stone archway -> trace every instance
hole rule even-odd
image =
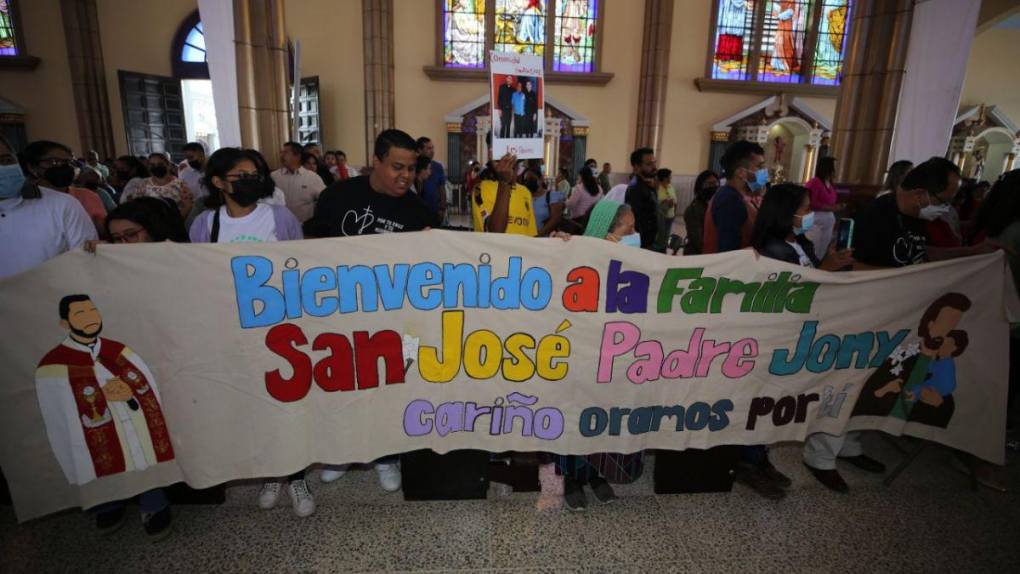
[[[764,147],[766,151],[766,161],[770,171],[772,181],[777,183],[789,181],[801,183],[813,176],[814,155],[809,148],[812,136],[813,127],[799,116],[787,116],[777,119],[768,125],[768,139]]]
[[[962,111],[956,120],[947,157],[960,167],[965,177],[980,180],[992,181],[1005,172],[1017,167],[1017,159],[1020,154],[1020,128],[996,106],[982,105],[972,106]]]
[[[1002,173],[1011,169],[1015,159],[1014,151],[1016,136],[1004,128],[994,127],[983,131],[975,137],[974,150],[961,170],[966,176],[979,180],[994,181]]]
[[[710,142],[710,166],[717,171],[721,171],[720,160],[730,143],[745,140],[757,143],[766,149],[766,161],[773,183],[788,181],[801,183],[812,177],[817,159],[825,152],[823,143],[831,130],[831,120],[820,115],[798,98],[790,98],[782,93],[763,100],[713,125]]]

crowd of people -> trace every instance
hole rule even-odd
[[[958,166],[940,157],[915,165],[900,160],[891,164],[883,191],[856,209],[853,249],[836,249],[837,218],[847,210],[836,187],[836,158],[820,158],[814,178],[804,184],[771,184],[762,147],[744,140],[731,145],[721,160],[722,173],[706,170],[695,178],[692,202],[680,206],[671,171],[658,167],[654,149],[638,148],[629,157],[631,169],[625,182],[610,188],[611,164],[587,160],[574,179],[565,168],[549,174],[540,160],[521,161],[510,155],[470,165],[463,183],[474,231],[567,239],[581,234],[647,250],[698,255],[753,248],[760,256],[832,272],[903,267],[1005,249],[1017,286],[1020,280],[1020,170],[1006,173],[993,184],[963,180]],[[171,242],[250,243],[427,230],[448,225],[448,181],[431,140],[390,128],[377,136],[370,166],[356,170],[341,151],[322,152],[319,145],[288,142],[278,151],[280,168],[273,171],[259,150],[223,147],[209,155],[201,143],[188,143],[179,163],[160,151],[143,158],[127,155],[103,163],[93,150],[78,159],[66,144],[36,140],[17,153],[0,140],[0,227],[9,239],[0,243],[0,278],[23,272],[65,251],[111,243]],[[859,432],[835,436],[816,432],[806,440],[802,458],[807,468],[826,488],[845,493],[849,489],[837,469],[838,461],[879,474],[886,466],[864,453]],[[587,507],[585,485],[603,503],[615,497],[602,472],[585,457],[556,457],[563,480],[564,503],[574,511]],[[766,445],[741,446],[736,479],[766,498],[783,499],[792,481],[771,463]],[[265,478],[257,497],[260,508],[273,508],[285,490],[298,516],[312,515],[316,504],[303,470],[287,477]],[[144,529],[152,536],[164,535],[172,521],[167,497],[158,489],[141,495]],[[381,487],[389,492],[401,489],[400,468],[394,456],[374,461]],[[124,522],[124,503],[110,503],[94,509],[98,528],[109,533]],[[1012,412],[1020,361],[1020,330],[1010,341],[1010,408]],[[959,456],[985,485],[1002,490],[990,466]],[[326,484],[344,476],[345,464],[324,467],[320,480]],[[622,468],[639,464],[639,455],[605,455]],[[675,218],[685,221],[686,237],[671,237]]]

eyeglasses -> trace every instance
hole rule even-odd
[[[140,242],[139,235],[146,230],[142,227],[137,227],[139,228],[130,229],[118,234],[111,233],[111,241],[114,243],[133,243]]]
[[[45,168],[67,165],[71,164],[73,160],[66,158],[44,158],[39,161],[38,166]]]
[[[247,180],[251,179],[260,181],[264,180],[261,174],[257,172],[240,172],[238,173],[227,173],[225,179],[232,183],[243,179]]]

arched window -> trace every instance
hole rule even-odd
[[[753,88],[775,91],[777,84],[783,85],[784,91],[823,93],[840,85],[853,0],[716,0],[712,23],[706,77],[697,84],[703,89]]]
[[[204,30],[197,10],[182,22],[172,43],[171,58],[174,76],[179,79],[210,79],[207,59]]]
[[[33,69],[39,62],[39,58],[30,56],[27,50],[19,13],[19,7],[15,0],[0,0],[0,68],[10,68]]]
[[[0,56],[6,57],[19,55],[19,43],[17,37],[12,8],[12,6],[9,0],[0,0]]]
[[[426,68],[426,73],[435,78],[482,78],[487,67],[489,50],[542,55],[545,59],[546,77],[551,82],[606,83],[613,76],[600,71],[600,54],[602,19],[600,0],[437,0],[437,64]]]

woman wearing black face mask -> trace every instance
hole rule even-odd
[[[130,155],[125,155],[117,158],[114,163],[113,168],[111,172],[110,183],[115,191],[115,198],[119,203],[125,192],[135,186],[143,185],[145,180],[149,177],[148,169],[146,165],[137,158]]]
[[[183,217],[187,217],[194,205],[194,196],[183,181],[171,173],[171,166],[167,155],[162,153],[151,153],[147,159],[147,165],[150,177],[138,183],[132,180],[131,185],[127,186],[121,198],[121,204],[137,197],[155,197],[174,201]]]
[[[719,187],[720,181],[718,174],[710,170],[705,170],[697,176],[694,186],[695,197],[684,213],[687,236],[687,243],[684,249],[684,255],[697,255],[703,253],[703,233],[705,217],[711,197]]]
[[[217,242],[221,243],[282,241],[303,238],[300,225],[295,217],[286,207],[259,203],[260,199],[272,195],[273,187],[267,184],[268,177],[253,158],[250,152],[236,148],[222,148],[214,153],[207,161],[204,182],[210,193],[206,200],[206,205],[209,209],[194,220],[189,233],[192,242]]]
[[[83,207],[95,226],[98,234],[103,237],[105,231],[104,224],[107,212],[100,197],[93,191],[80,187],[75,187],[76,167],[70,148],[60,143],[41,140],[29,144],[20,154],[23,171],[35,185],[41,188],[68,194],[75,198]]]
[[[259,202],[263,198],[272,196],[274,187],[268,173],[268,167],[257,151],[234,148],[221,148],[211,155],[206,162],[204,184],[210,192],[204,203],[208,209],[196,218],[191,226],[189,234],[192,243],[228,243],[281,241],[303,239],[301,225],[287,207]],[[288,494],[295,512],[299,517],[310,516],[315,510],[315,500],[306,483],[303,470],[286,478]],[[267,510],[274,507],[284,486],[284,478],[266,479],[259,492],[258,505]]]

